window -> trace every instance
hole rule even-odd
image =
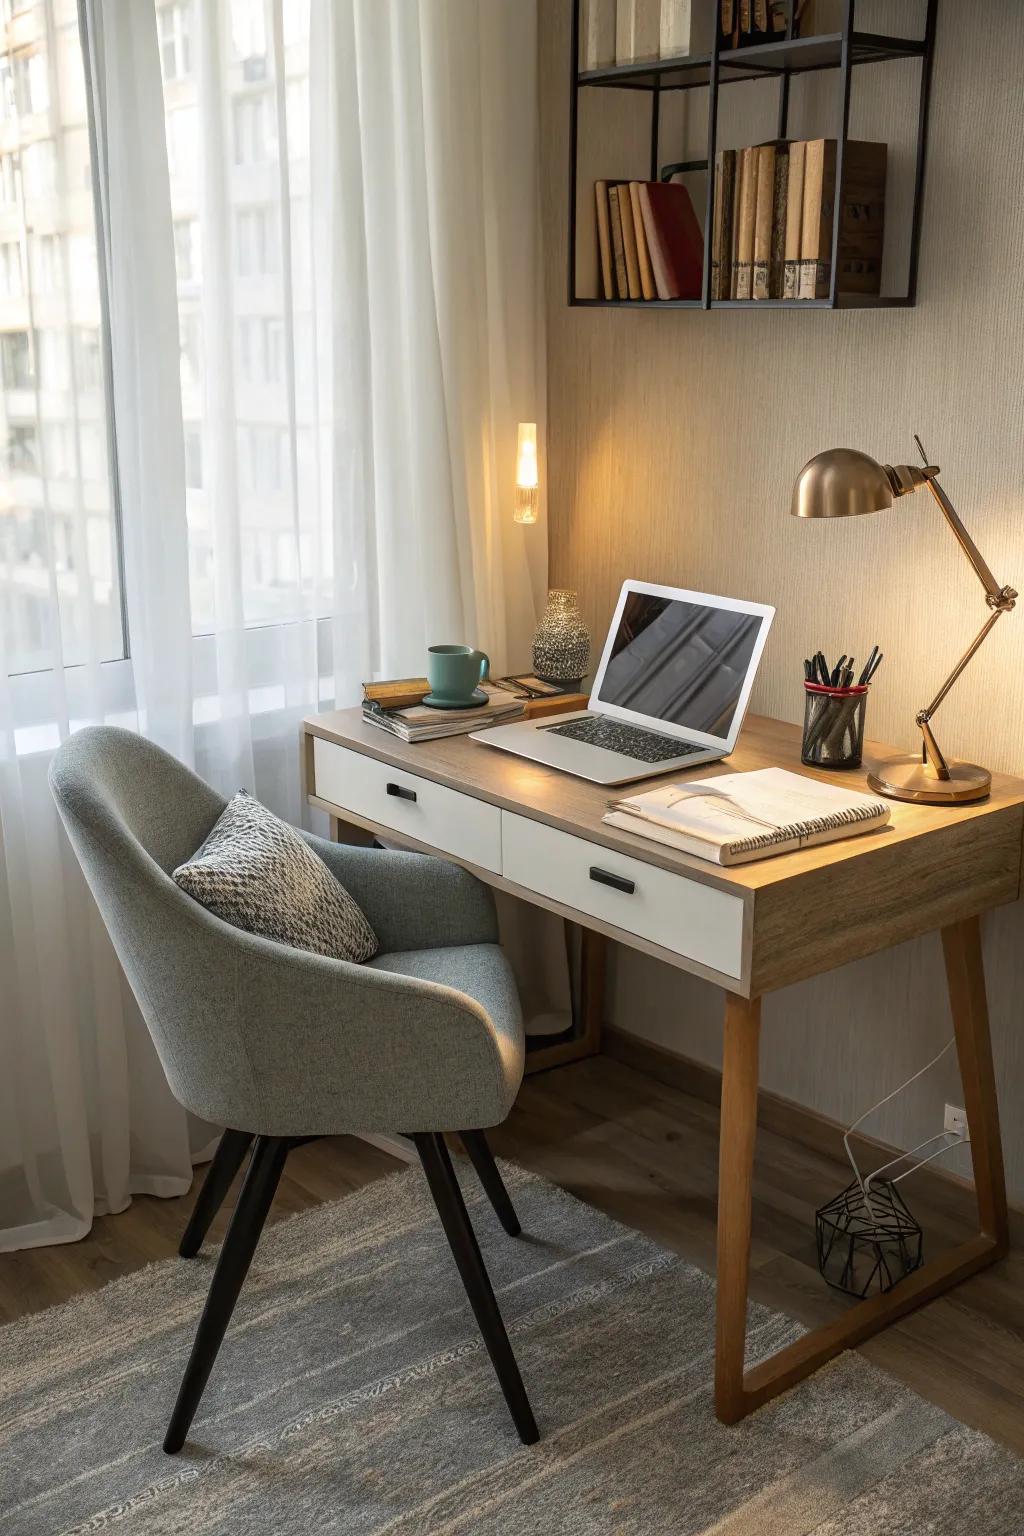
[[[73,342],[76,386],[79,391],[98,390],[102,387],[103,363],[99,330],[95,327],[78,326],[73,329]]]
[[[11,390],[24,390],[32,387],[34,380],[32,361],[32,348],[28,331],[14,331],[5,333],[0,338],[0,356],[2,356],[2,374],[4,387]]]
[[[21,152],[24,197],[28,202],[50,199],[56,192],[56,147],[52,139],[34,141],[26,145]]]
[[[166,112],[165,120],[169,171],[172,178],[181,179],[194,193],[198,184],[198,154],[196,112],[194,107],[189,106]]]
[[[13,475],[37,475],[39,471],[39,460],[37,430],[35,424],[19,424],[8,425],[6,455],[8,472]]]
[[[193,12],[191,0],[171,0],[171,3],[158,5],[157,20],[162,75],[165,82],[179,80],[191,74]]]
[[[232,47],[237,58],[243,61],[265,57],[267,50],[264,5],[264,0],[230,0],[230,24]]]
[[[19,200],[17,166],[15,154],[2,154],[0,158],[0,200],[5,204],[16,204]]]
[[[276,154],[276,127],[274,99],[271,91],[262,91],[257,94],[249,94],[236,97],[232,104],[234,147],[234,162],[238,166],[265,162]]]
[[[256,497],[270,498],[279,497],[287,487],[289,478],[288,447],[288,435],[285,427],[260,424],[248,424],[239,426],[240,479],[244,490]]]
[[[42,295],[56,295],[64,291],[64,280],[61,235],[47,234],[33,237],[33,280],[35,289]]]
[[[16,241],[5,241],[0,246],[0,294],[8,298],[21,298],[24,290],[20,244]]]
[[[68,337],[65,330],[56,328],[44,328],[37,333],[39,382],[41,388],[47,391],[64,391],[70,387],[70,363]]]
[[[118,558],[111,509],[102,357],[97,319],[100,309],[83,68],[75,5],[49,0],[17,0],[15,22],[6,3],[0,33],[0,112],[4,117],[0,163],[0,282],[5,330],[0,336],[0,450],[9,476],[0,523],[0,609],[5,655],[11,672],[31,672],[82,661],[93,644],[103,660],[124,656]],[[29,295],[36,334],[29,324]],[[88,551],[103,551],[94,564]]]
[[[175,219],[173,228],[177,281],[179,285],[190,284],[198,281],[200,276],[199,223],[193,218]]]
[[[73,430],[72,423],[65,421],[50,421],[42,425],[42,437],[44,456],[43,462],[47,479],[54,480],[72,478],[76,472],[76,463]]]
[[[12,74],[15,110],[19,116],[28,116],[46,111],[49,104],[46,52],[41,50],[16,54],[12,61]]]
[[[284,325],[281,319],[263,316],[247,316],[238,321],[240,374],[244,382],[257,385],[278,385],[284,379]]]
[[[317,493],[319,462],[313,448],[316,406],[314,306],[310,254],[310,210],[305,162],[309,161],[309,0],[280,0],[283,52],[275,44],[270,0],[210,0],[222,23],[219,78],[203,77],[204,109],[217,112],[225,133],[224,220],[230,235],[226,252],[220,230],[204,229],[199,122],[198,31],[193,32],[192,75],[172,78],[164,65],[164,101],[175,234],[191,600],[194,632],[205,633],[216,624],[217,559],[224,557],[214,533],[212,486],[224,480],[237,500],[245,624],[263,626],[307,616],[330,586],[330,533],[326,509]],[[234,307],[234,346],[223,349],[220,332],[203,331],[211,316],[220,324],[203,286],[213,278],[231,291]],[[286,153],[295,171],[290,205],[282,202],[278,159]],[[286,239],[291,247],[291,284],[281,283]],[[215,422],[207,413],[211,400],[234,414]],[[290,354],[295,364],[295,397],[288,395]],[[278,102],[283,86],[285,112],[279,121]],[[298,483],[292,487],[293,454]],[[165,0],[150,0],[160,11]]]
[[[236,270],[239,277],[274,275],[279,271],[279,252],[276,211],[268,207],[240,208],[236,214]]]

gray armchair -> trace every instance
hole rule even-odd
[[[249,1165],[223,1246],[163,1447],[171,1454],[181,1448],[202,1395],[292,1145],[319,1135],[400,1130],[412,1136],[455,1259],[515,1424],[525,1444],[539,1435],[442,1136],[458,1130],[505,1230],[516,1236],[520,1228],[483,1133],[506,1117],[521,1083],[525,1045],[516,985],[498,942],[491,892],[458,867],[425,856],[336,845],[306,834],[308,843],[362,906],[379,939],[380,953],[366,965],[354,965],[284,946],[227,925],[180,890],[170,875],[201,843],[227,803],[178,761],[138,735],[111,727],[92,727],[74,734],[53,757],[49,778],[58,809],[158,1051],[174,1096],[187,1110],[227,1128],[181,1243],[182,1256],[195,1254],[250,1147]]]

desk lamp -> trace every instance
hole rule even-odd
[[[914,436],[925,467],[880,465],[861,451],[839,448],[819,453],[804,466],[794,486],[791,515],[810,519],[854,516],[890,508],[894,500],[927,486],[985,590],[985,600],[990,612],[979,632],[928,705],[915,716],[923,737],[922,757],[913,754],[885,761],[869,774],[868,783],[874,791],[899,800],[944,804],[968,802],[984,798],[990,792],[991,774],[978,765],[946,759],[930,726],[934,714],[1002,614],[1012,610],[1018,594],[1010,587],[999,585],[938,482],[939,468],[928,464],[920,439]]]

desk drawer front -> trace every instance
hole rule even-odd
[[[610,923],[708,967],[738,979],[742,974],[743,902],[739,897],[611,850],[542,823],[502,811],[502,872],[506,879]]]
[[[501,872],[501,841],[500,812],[498,807],[316,737],[314,741],[314,794],[343,810],[348,810],[462,860],[497,873]]]

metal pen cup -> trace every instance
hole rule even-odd
[[[805,682],[805,710],[801,758],[807,766],[838,769],[855,768],[861,766],[867,695],[869,690],[867,685],[856,685],[845,688]]]

